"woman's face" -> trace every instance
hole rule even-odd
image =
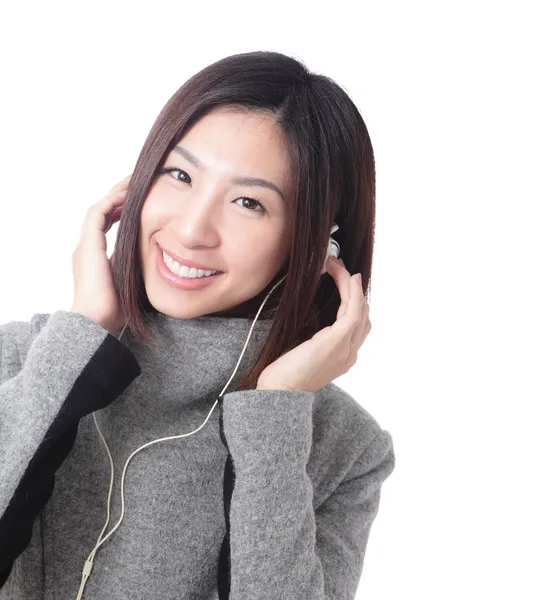
[[[232,309],[252,298],[266,288],[286,260],[289,248],[286,228],[291,190],[288,156],[284,144],[282,131],[269,116],[258,113],[238,114],[225,107],[221,107],[204,116],[181,139],[175,150],[171,151],[159,174],[155,178],[141,211],[140,234],[141,268],[149,301],[158,311],[177,318],[192,318],[213,313],[230,314]],[[181,289],[169,283],[159,272],[158,263],[161,257],[162,248],[176,256],[207,266],[223,273],[205,280],[187,280],[208,283],[197,289]],[[160,173],[167,168],[176,169],[166,173]],[[259,184],[259,179],[269,183]]]

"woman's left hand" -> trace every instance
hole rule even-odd
[[[301,390],[315,392],[349,370],[356,363],[358,351],[371,329],[371,323],[369,319],[369,305],[364,295],[362,286],[356,275],[351,276],[342,263],[335,260],[330,257],[327,262],[327,272],[333,277],[339,290],[341,301],[335,322],[319,331],[310,339],[284,354],[266,368],[260,375],[256,389],[272,389]]]

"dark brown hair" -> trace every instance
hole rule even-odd
[[[240,317],[254,318],[261,303],[276,281],[286,273],[286,279],[272,293],[258,319],[273,318],[271,330],[257,361],[244,375],[235,391],[254,388],[262,371],[283,354],[312,337],[319,330],[334,323],[340,302],[340,297],[333,277],[320,274],[328,246],[331,227],[335,221],[340,227],[333,236],[341,246],[341,256],[350,275],[361,272],[363,289],[368,297],[373,254],[375,219],[375,167],[373,150],[367,128],[357,108],[344,90],[327,76],[311,73],[299,60],[277,52],[257,51],[226,57],[206,67],[186,81],[166,103],[149,132],[133,171],[119,225],[114,253],[114,277],[118,295],[133,338],[144,341],[152,337],[144,316],[157,311],[148,300],[140,268],[139,243],[140,216],[143,204],[153,182],[172,149],[195,123],[211,110],[221,106],[241,112],[257,111],[271,116],[285,134],[295,195],[288,200],[290,243],[289,257],[275,278],[261,293],[238,307]]]

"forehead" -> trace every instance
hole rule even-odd
[[[283,130],[275,122],[271,115],[259,112],[240,113],[227,107],[220,107],[205,115],[195,123],[180,140],[179,145],[187,149],[200,160],[204,169],[223,168],[235,175],[276,176],[281,185],[289,181],[289,159]]]

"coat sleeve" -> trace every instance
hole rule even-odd
[[[234,476],[227,528],[229,546],[228,585],[230,600],[283,600],[354,600],[362,570],[366,547],[372,523],[377,515],[382,484],[394,469],[395,459],[391,435],[376,424],[362,434],[368,442],[354,450],[349,469],[332,493],[314,509],[314,489],[306,470],[312,443],[312,409],[314,393],[305,391],[269,390],[251,390],[224,394],[221,420]],[[219,565],[219,587],[224,577]]]
[[[34,522],[50,498],[54,487],[55,473],[73,448],[79,421],[83,416],[110,404],[140,372],[139,364],[131,351],[105,329],[79,313],[61,310],[52,314],[44,326],[38,332],[41,315],[35,315],[29,323],[12,321],[0,327],[0,588],[8,579],[15,560],[30,543]]]

